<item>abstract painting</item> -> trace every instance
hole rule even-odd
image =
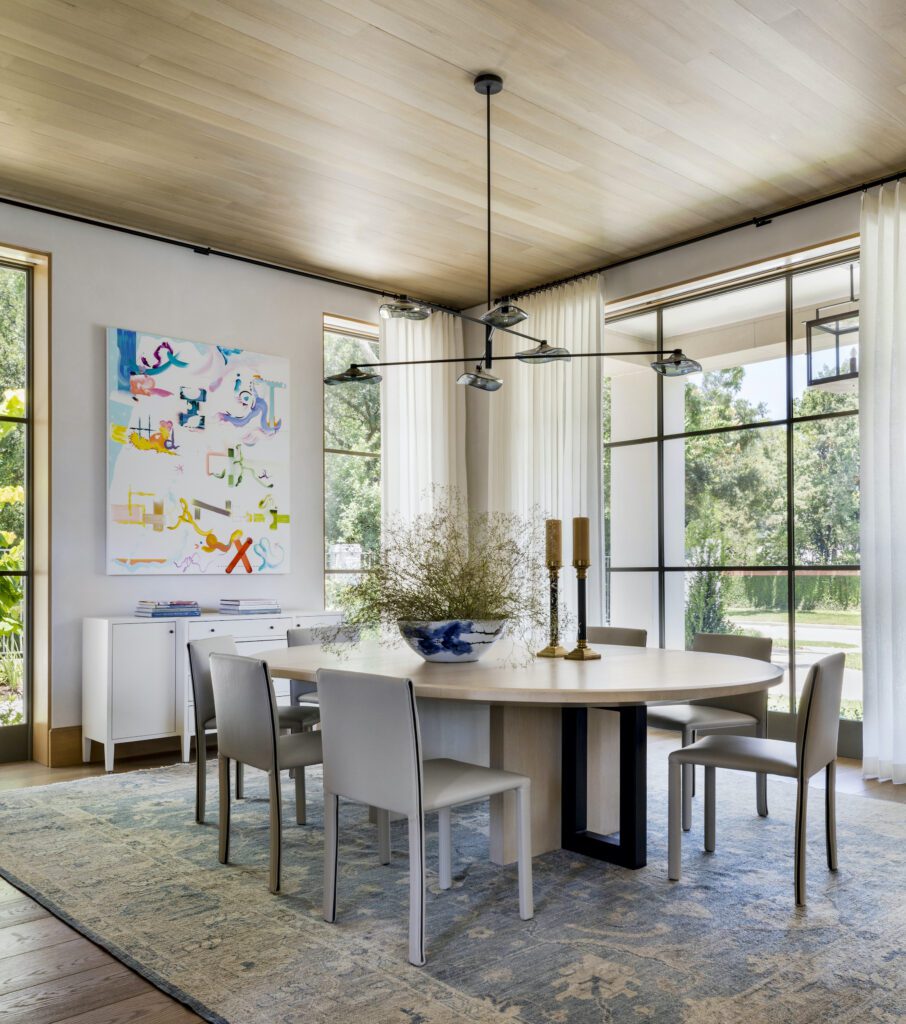
[[[187,341],[127,329],[107,328],[107,427],[108,483],[107,574],[216,574],[249,575],[290,571],[290,536],[289,365],[286,359],[226,346]]]

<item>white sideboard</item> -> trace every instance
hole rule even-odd
[[[82,682],[82,717],[83,761],[89,761],[91,740],[104,744],[106,771],[113,771],[115,744],[175,736],[180,738],[183,761],[189,761],[191,738],[194,734],[194,712],[186,642],[214,636],[233,636],[240,653],[286,646],[287,629],[301,627],[311,628],[340,621],[339,613],[290,611],[275,615],[226,615],[211,612],[194,617],[154,619],[134,617],[96,617],[83,619]],[[278,702],[288,703],[289,680],[274,679]]]

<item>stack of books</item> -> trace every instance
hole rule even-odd
[[[140,617],[163,618],[200,616],[201,612],[198,603],[194,601],[155,601],[143,600],[138,602],[135,615]]]
[[[245,615],[262,614],[280,614],[281,610],[279,603],[275,599],[259,598],[255,599],[220,599],[220,613],[225,614]]]

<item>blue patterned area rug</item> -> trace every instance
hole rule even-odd
[[[233,1024],[499,1024],[556,1024],[614,1022],[745,1024],[906,1022],[906,805],[838,795],[840,872],[826,872],[823,845],[823,792],[812,790],[807,909],[795,910],[792,885],[793,785],[771,781],[771,818],[756,818],[752,778],[719,774],[717,852],[702,853],[701,799],[696,800],[694,829],[684,841],[684,880],[672,885],[666,878],[665,764],[662,757],[651,763],[648,868],[633,872],[561,852],[535,858],[535,920],[518,919],[515,867],[501,869],[487,861],[487,813],[480,804],[454,815],[454,889],[443,892],[428,878],[428,966],[417,970],[406,963],[407,858],[404,824],[395,824],[393,865],[377,864],[375,830],[361,807],[344,807],[337,925],[321,921],[322,814],[320,776],[309,770],[309,826],[294,826],[291,784],[287,785],[283,895],[274,897],[266,889],[267,809],[264,775],[248,771],[248,799],[235,806],[231,866],[217,865],[216,789],[211,785],[207,827],[193,824],[194,767],[183,765],[0,794],[0,866],[5,876],[126,963],[212,1021]],[[436,845],[429,839],[428,868],[436,865]]]

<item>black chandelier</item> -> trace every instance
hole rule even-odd
[[[528,319],[528,313],[506,298],[494,306],[492,293],[491,164],[491,96],[502,92],[504,82],[498,74],[481,73],[474,80],[475,91],[486,97],[486,139],[487,311],[478,318],[445,306],[400,295],[380,306],[381,319],[425,320],[436,312],[443,312],[485,328],[485,351],[480,355],[434,359],[389,361],[351,364],[347,370],[324,377],[325,385],[378,383],[383,379],[378,369],[387,367],[449,363],[475,363],[475,370],[467,370],[459,376],[457,383],[488,391],[497,391],[504,382],[491,372],[494,361],[518,360],[525,363],[546,363],[556,361],[569,361],[573,358],[656,356],[650,367],[663,376],[673,377],[701,371],[701,365],[677,349],[666,355],[659,350],[640,350],[624,352],[590,352],[572,353],[566,348],[514,329],[516,325]],[[494,356],[493,339],[496,330],[514,335],[532,343],[532,347],[507,356]]]

